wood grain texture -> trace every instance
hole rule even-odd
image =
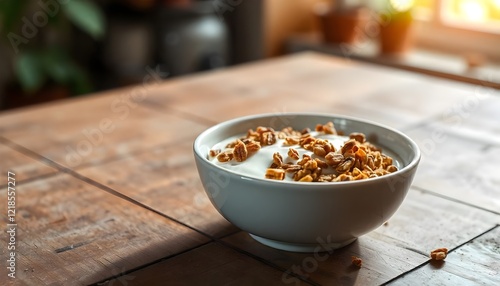
[[[260,113],[307,112],[319,112],[334,113],[364,118],[399,128],[416,123],[430,116],[435,116],[459,102],[474,92],[474,86],[460,84],[416,74],[366,64],[362,65],[352,61],[309,53],[288,57],[286,61],[280,58],[206,74],[198,77],[188,78],[184,81],[175,81],[162,85],[144,101],[145,104],[173,108],[182,112],[199,116],[213,122],[218,122],[239,116]],[[213,103],[208,107],[207,102]]]
[[[409,136],[415,140],[422,150],[422,159],[414,181],[414,185],[431,192],[436,193],[487,209],[500,215],[500,172],[500,167],[496,159],[500,151],[500,145],[494,142],[496,134],[492,133],[486,136],[468,136],[464,133],[450,132],[449,126],[437,123],[432,123],[407,132]]]
[[[132,101],[128,97],[135,89],[110,92],[85,98],[86,100],[76,100],[57,102],[53,104],[6,113],[0,115],[0,135],[16,143],[64,166],[75,169],[82,166],[96,164],[107,159],[126,155],[135,151],[147,149],[159,145],[179,140],[202,131],[206,126],[161,112],[145,108]]]
[[[399,210],[395,214],[388,222],[388,227],[381,226],[375,232],[375,233],[391,237],[399,241],[398,245],[407,248],[426,254],[432,250],[441,247],[453,248],[461,244],[491,228],[500,222],[500,216],[480,209],[425,193],[416,190],[412,188]]]
[[[432,261],[424,266],[400,278],[389,285],[415,285],[415,281],[427,281],[433,285],[500,285],[500,226],[448,254],[445,260],[441,262],[437,261]]]
[[[290,284],[359,285],[376,285],[392,280],[397,285],[418,285],[430,281],[440,284],[498,284],[498,256],[500,213],[500,185],[497,159],[500,148],[499,91],[312,53],[304,53],[220,70],[181,77],[150,85],[130,87],[75,99],[0,113],[0,172],[15,167],[20,183],[17,189],[17,285],[80,285],[106,281],[106,285],[286,285]],[[382,226],[348,246],[323,256],[279,251],[260,244],[225,220],[211,205],[199,181],[192,152],[192,142],[201,131],[220,121],[239,116],[267,112],[279,114],[294,111],[325,112],[361,117],[398,128],[417,141],[422,151],[422,159],[413,186],[403,204],[386,226]],[[441,247],[454,249],[442,265],[427,264],[429,251]],[[7,216],[6,191],[4,187],[0,192],[0,220],[5,221]],[[364,262],[360,270],[351,266],[350,255],[360,256]],[[7,232],[0,233],[0,248],[6,249]],[[6,268],[0,269],[0,284],[5,284]],[[49,159],[65,167],[58,174]]]
[[[57,169],[54,168],[48,164],[43,162],[38,161],[12,148],[12,147],[0,144],[0,156],[1,160],[0,169],[0,174],[6,178],[8,171],[16,173],[16,180],[18,183],[28,179],[34,178],[45,175],[56,173]],[[0,187],[4,187],[8,185],[6,181],[2,181],[0,184]]]
[[[438,116],[473,93],[474,87],[461,85],[453,86],[442,82],[419,77],[400,78],[401,75],[386,74],[375,68],[368,66],[356,69],[358,70],[352,73],[350,81],[346,79],[338,84],[342,91],[349,90],[352,95],[337,94],[337,98],[342,98],[342,102],[324,99],[317,110],[327,112],[333,107],[342,110],[341,114],[363,118],[393,127],[404,131],[409,126],[417,124],[429,118]],[[328,78],[322,79],[326,82],[334,82],[336,74],[327,74]],[[371,82],[365,83],[365,79],[377,78],[380,82],[377,86]],[[320,84],[311,85],[310,89],[316,88]],[[329,90],[335,90],[332,85]],[[363,90],[366,86],[370,90]],[[438,96],[441,100],[435,100]],[[324,88],[324,92],[329,89]],[[385,78],[381,78],[383,74]],[[319,98],[315,100],[319,102]]]
[[[121,281],[126,281],[128,285],[184,285],[188,286],[195,285],[232,285],[236,286],[245,285],[281,285],[283,277],[282,272],[254,259],[223,246],[213,243],[209,244],[180,255],[168,260],[160,262],[147,268],[139,270],[110,281],[108,285],[116,285],[125,284]],[[311,285],[297,279],[297,285]]]
[[[318,284],[373,285],[378,285],[412,269],[428,260],[428,254],[431,250],[441,247],[453,248],[494,226],[500,217],[481,210],[458,204],[413,190],[398,211],[391,219],[386,226],[381,226],[376,230],[358,239],[355,243],[331,253],[307,254],[292,253],[273,249],[256,242],[243,232],[224,238],[224,241],[260,257],[292,272],[310,279]],[[363,258],[363,267],[359,270],[351,266],[351,255]]]
[[[389,239],[381,240],[369,235],[360,238],[350,245],[332,252],[310,253],[296,253],[277,250],[258,243],[245,232],[241,232],[223,239],[227,242],[272,263],[281,268],[285,269],[282,284],[275,280],[276,284],[294,285],[297,278],[291,275],[292,273],[311,280],[322,285],[328,284],[333,285],[378,285],[398,275],[415,267],[427,259],[424,255],[394,245],[395,241]],[[352,265],[351,256],[362,257],[363,265],[360,269]]]
[[[164,82],[153,89],[143,103],[152,103],[173,106],[191,103],[196,104],[195,99],[215,104],[234,97],[243,98],[259,91],[274,87],[285,87],[291,83],[296,84],[327,72],[349,68],[352,63],[341,60],[334,60],[330,57],[317,54],[303,54],[296,56],[271,59],[257,62],[242,64],[237,66],[175,78]]]
[[[17,256],[17,269],[15,283],[24,283],[30,285],[49,285],[62,284],[81,285],[93,283],[143,265],[206,243],[209,239],[190,229],[110,194],[91,185],[67,175],[57,175],[50,178],[19,185],[16,190]],[[7,233],[3,230],[0,239],[0,248],[6,249]],[[0,212],[2,221],[6,221],[6,204],[1,203]],[[0,278],[5,281],[7,268],[3,266],[0,270]],[[2,190],[0,194],[2,203],[6,200],[6,191]]]
[[[440,118],[440,121],[450,127],[450,131],[462,134],[469,137],[480,138],[486,141],[495,142],[498,146],[500,143],[500,90],[497,90],[481,86],[477,86],[473,95],[463,100],[451,110],[447,115]]]
[[[83,169],[78,172],[83,175],[91,178],[120,192],[156,210],[213,236],[220,236],[236,232],[238,229],[225,220],[214,208],[203,190],[194,161],[194,156],[192,152],[192,141],[179,142],[181,143],[156,148],[145,153],[100,165]]]

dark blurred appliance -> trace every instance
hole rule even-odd
[[[183,7],[164,7],[158,11],[156,20],[157,36],[157,48],[158,60],[170,74],[172,76],[185,74],[198,71],[212,69],[228,65],[229,55],[229,50],[228,29],[222,17],[215,12],[211,1],[202,1]]]

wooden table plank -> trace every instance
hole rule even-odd
[[[500,90],[490,89],[480,86],[476,88],[473,96],[465,99],[445,116],[439,117],[439,121],[446,125],[450,130],[463,135],[479,138],[500,144],[500,112]]]
[[[278,285],[282,284],[282,273],[279,271],[265,264],[233,250],[215,243],[211,243],[186,253],[177,256],[173,258],[117,278],[103,285],[142,285],[184,285],[188,286],[195,285],[232,285],[236,286],[245,285]],[[311,285],[298,279],[296,285]]]
[[[415,285],[415,281],[427,281],[433,285],[500,285],[500,226],[448,254],[447,258],[442,262],[432,262],[400,278],[389,285]]]
[[[110,187],[125,195],[134,199],[156,210],[213,236],[217,237],[236,232],[238,229],[225,220],[215,209],[204,192],[194,162],[194,156],[192,152],[192,139],[178,144],[155,148],[145,153],[100,165],[79,170],[79,173]]]
[[[154,88],[155,95],[165,94],[169,94],[170,88],[166,83],[174,85],[173,89],[189,92],[199,91],[206,87],[226,90],[245,87],[255,89],[266,87],[285,86],[291,83],[295,84],[314,77],[337,70],[342,70],[349,69],[358,63],[317,53],[308,53],[306,52],[289,56],[279,57],[261,60],[256,62],[251,62],[207,72],[202,72],[190,75],[170,79]],[[163,99],[169,99],[171,103],[185,101],[182,97],[173,98],[167,96]],[[398,73],[395,69],[388,70],[388,72]],[[153,98],[148,95],[148,99]]]
[[[459,204],[414,190],[412,190],[401,207],[391,219],[386,226],[382,226],[370,233],[359,238],[357,242],[328,254],[299,254],[272,249],[253,240],[245,233],[241,232],[223,239],[224,241],[297,274],[305,276],[320,284],[375,285],[386,282],[395,277],[410,270],[429,259],[428,254],[431,250],[441,247],[453,248],[494,226],[500,220],[500,216]],[[359,271],[350,266],[351,255],[361,257],[364,265]],[[419,284],[419,280],[413,280],[414,285]],[[326,255],[326,259],[319,259],[322,255]]]
[[[304,95],[282,87],[264,86],[251,86],[231,84],[226,84],[227,80],[224,78],[215,80],[222,84],[210,84],[210,82],[199,84],[192,84],[184,86],[166,83],[164,88],[156,92],[146,99],[143,104],[162,110],[173,109],[189,116],[198,116],[213,124],[222,121],[241,116],[262,113],[280,113],[298,111],[303,111],[310,101]],[[225,77],[231,74],[229,69],[224,73],[218,73]]]
[[[331,58],[315,54],[305,53],[299,56],[278,58],[251,63],[243,64],[229,68],[175,78],[167,81],[155,87],[144,101],[143,104],[151,106],[188,107],[179,109],[180,111],[203,117],[212,122],[218,122],[210,114],[218,115],[216,112],[212,113],[213,108],[228,100],[237,99],[247,99],[255,97],[263,108],[266,104],[262,100],[267,101],[270,90],[274,93],[276,88],[281,89],[293,82],[298,82],[333,70],[349,68],[349,61],[336,61],[333,66]],[[223,116],[232,111],[238,106],[243,106],[241,102],[237,100],[235,105],[221,114]],[[205,103],[200,107],[203,113],[189,107],[197,107],[201,100]],[[282,105],[273,109],[281,111]],[[314,64],[308,64],[309,60],[314,60]],[[285,95],[289,92],[294,90],[287,89]]]
[[[422,159],[414,181],[414,185],[426,190],[459,200],[466,203],[475,205],[493,212],[500,214],[500,172],[500,166],[494,158],[498,158],[500,150],[500,143],[496,143],[500,136],[494,133],[483,136],[467,136],[466,131],[459,133],[450,131],[450,126],[440,123],[431,123],[407,132],[407,134],[415,140],[422,150]]]
[[[439,80],[426,76],[368,65],[362,65],[342,59],[307,53],[291,57],[289,66],[283,64],[281,59],[266,60],[256,65],[247,65],[180,81],[168,82],[161,86],[145,100],[144,104],[173,108],[187,114],[195,114],[215,123],[239,116],[259,113],[312,112],[334,113],[364,118],[399,128],[418,122],[426,118],[437,114],[459,102],[474,92],[474,86],[456,83],[452,86],[448,80]],[[207,102],[214,103],[207,107]],[[274,65],[270,73],[270,65]]]
[[[206,126],[174,116],[156,111],[140,106],[136,103],[127,103],[119,101],[132,92],[125,90],[118,90],[78,100],[63,101],[34,108],[22,109],[16,112],[4,113],[0,115],[0,135],[18,144],[62,165],[73,169],[87,165],[95,165],[107,159],[126,155],[139,150],[144,150],[159,145],[176,141],[202,131]]]
[[[328,284],[335,285],[378,285],[402,273],[411,269],[424,262],[427,258],[423,255],[394,245],[394,241],[386,240],[380,240],[370,235],[364,236],[348,246],[331,252],[311,253],[299,253],[289,252],[273,249],[257,242],[244,232],[224,238],[224,241],[285,269],[282,278],[282,284],[293,285],[297,278],[291,275],[292,273],[311,280],[322,285]],[[363,265],[360,269],[352,265],[351,256],[362,257]],[[273,281],[280,285],[280,281]]]
[[[0,174],[6,178],[8,172],[14,172],[16,175],[16,179],[17,183],[21,182],[25,180],[34,178],[55,173],[58,171],[51,166],[45,163],[36,160],[6,145],[0,144],[0,156],[1,160],[0,169]],[[3,181],[0,183],[0,187],[7,187],[7,181]]]
[[[348,115],[367,119],[399,129],[405,130],[408,125],[413,125],[434,116],[440,114],[445,110],[462,101],[473,93],[473,87],[451,86],[439,81],[433,81],[427,82],[427,78],[406,82],[394,77],[387,77],[379,80],[386,84],[376,88],[372,88],[368,91],[359,92],[359,96],[349,97],[344,97],[342,103],[331,103],[325,100],[318,110],[323,110],[327,111],[331,105],[339,107]],[[345,88],[355,85],[354,82],[344,82]],[[359,72],[366,72],[366,68],[359,68]],[[441,100],[434,100],[437,96]],[[335,76],[328,74],[332,79]],[[354,87],[350,90],[357,90]]]
[[[389,236],[400,241],[399,245],[404,247],[413,249],[421,253],[427,254],[432,250],[441,247],[453,248],[486,231],[500,222],[500,216],[480,209],[463,204],[458,203],[419,191],[412,188],[410,192],[400,208],[397,212],[388,222],[388,226],[378,228],[376,232],[385,236]]]
[[[207,237],[150,211],[119,198],[67,174],[61,174],[50,178],[19,185],[16,189],[16,252],[17,258],[16,279],[7,281],[23,283],[30,285],[57,284],[83,285],[96,282],[112,276],[116,273],[121,273],[203,244],[209,241]],[[3,250],[7,250],[7,233],[2,231],[0,245]],[[7,221],[6,203],[1,203],[0,210],[2,221]],[[0,278],[6,282],[6,267],[1,267]],[[1,201],[6,202],[6,189],[0,192]]]
[[[500,150],[499,123],[500,93],[474,86],[312,53],[290,56],[177,78],[146,87],[137,86],[40,106],[0,113],[0,141],[1,171],[14,165],[22,168],[16,179],[26,181],[17,187],[17,284],[88,284],[118,277],[106,284],[144,285],[149,283],[219,284],[296,284],[298,274],[311,283],[361,285],[381,284],[396,277],[395,284],[419,285],[424,281],[497,284],[500,212],[498,169],[495,158]],[[346,247],[323,256],[279,251],[260,244],[222,218],[211,205],[200,184],[193,160],[192,145],[195,136],[210,125],[237,116],[267,112],[279,114],[294,111],[329,112],[365,118],[401,129],[419,142],[424,155],[414,185],[402,206],[388,223]],[[429,251],[438,247],[457,248],[438,269],[426,263]],[[88,147],[80,162],[68,159],[71,151]],[[350,255],[360,256],[364,261],[362,269],[351,267]],[[6,220],[7,204],[0,204],[0,219]],[[0,234],[0,248],[6,249],[7,233]],[[145,92],[134,101],[127,101],[133,92]],[[7,275],[5,267],[0,270],[0,285]],[[472,243],[463,244],[489,230]],[[445,130],[444,139],[435,132]],[[6,192],[4,188],[0,200],[5,201]],[[99,130],[111,124],[113,130]]]
[[[483,89],[485,87],[477,87],[474,93],[470,96],[462,100],[442,114],[437,121],[442,129],[446,129],[448,132],[494,145],[500,146],[500,90]]]

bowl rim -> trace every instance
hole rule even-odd
[[[357,185],[370,184],[382,180],[387,180],[407,172],[417,166],[421,158],[421,152],[416,142],[407,135],[400,131],[392,127],[369,120],[340,114],[328,113],[306,112],[286,112],[278,114],[272,113],[263,113],[238,117],[217,123],[200,133],[193,142],[193,152],[196,157],[208,164],[209,164],[222,172],[231,174],[245,180],[261,182],[268,184],[302,186],[324,186]],[[287,116],[314,116],[329,117],[339,119],[344,119],[377,126],[383,128],[400,136],[406,140],[411,146],[415,153],[415,155],[407,165],[395,172],[378,177],[362,180],[349,181],[331,182],[303,182],[279,180],[274,180],[245,175],[220,166],[212,163],[200,153],[198,146],[203,137],[217,129],[223,126],[230,125],[260,118],[270,117],[272,116],[276,117]]]

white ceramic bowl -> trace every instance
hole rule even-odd
[[[415,142],[399,131],[371,122],[348,117],[325,114],[299,113],[288,113],[284,114],[265,114],[238,118],[218,124],[201,133],[194,142],[194,155],[199,174],[206,193],[214,206],[227,220],[248,233],[259,242],[278,249],[301,252],[327,251],[344,246],[352,242],[358,237],[371,231],[383,224],[394,214],[403,201],[409,189],[420,159],[420,151]],[[337,130],[341,130],[348,134],[352,132],[363,132],[369,141],[382,148],[384,153],[391,155],[400,169],[396,172],[380,177],[357,181],[314,183],[279,181],[245,176],[217,166],[208,160],[208,152],[216,143],[233,136],[246,134],[246,130],[260,126],[269,126],[277,130],[290,126],[298,130],[308,127],[312,129],[319,123],[323,124],[331,120]]]

